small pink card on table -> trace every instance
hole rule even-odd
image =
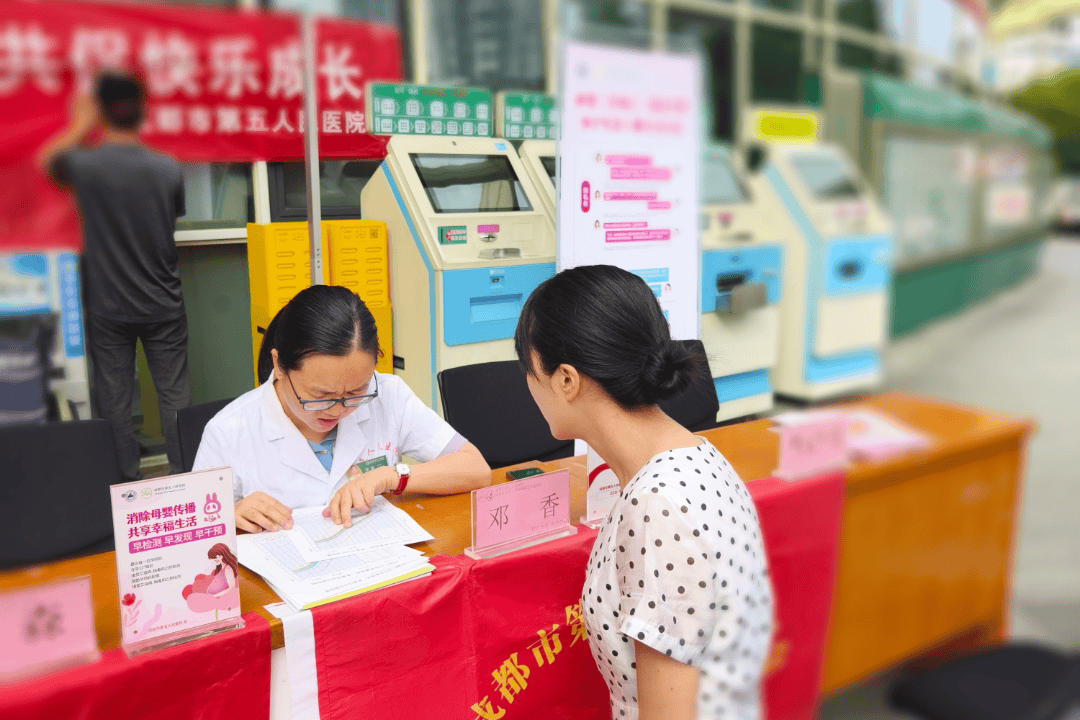
[[[924,434],[907,427],[892,419],[871,411],[865,410],[846,413],[850,424],[850,436],[849,440],[853,454],[858,458],[870,461],[883,461],[897,455],[928,447],[931,443],[930,438]]]
[[[93,602],[89,576],[72,580],[10,590],[0,594],[0,649],[0,682],[9,682],[74,665],[97,660],[99,656],[94,620]]]
[[[587,458],[588,486],[586,500],[586,515],[581,518],[581,523],[593,529],[598,528],[606,518],[611,507],[617,502],[622,490],[617,477],[607,464],[592,448],[588,446]]]
[[[569,469],[526,478],[472,491],[471,498],[472,520],[472,546],[464,550],[465,554],[475,559],[492,557],[576,533],[576,528],[569,523],[570,492],[569,487]]]
[[[826,412],[813,412],[799,418],[790,418],[774,430],[780,435],[779,466],[773,474],[780,479],[793,480],[844,467],[849,458],[849,431],[850,421],[843,415]]]
[[[233,475],[228,467],[111,486],[111,491],[123,648],[130,655],[195,639],[217,632],[242,627],[233,497]]]

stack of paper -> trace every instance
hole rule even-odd
[[[931,442],[929,437],[880,414],[869,411],[851,411],[846,414],[850,420],[849,443],[853,454],[858,458],[874,461],[879,461],[895,455],[929,446]]]
[[[353,514],[353,526],[347,529],[322,516],[323,507],[293,510],[293,529],[283,532],[250,534],[237,537],[239,562],[263,577],[279,596],[295,608],[307,608],[366,592],[428,574],[435,569],[420,552],[404,545],[431,540],[432,536],[403,511],[395,507],[382,497],[378,497],[367,515]]]
[[[843,417],[848,421],[847,444],[850,457],[872,461],[881,461],[893,456],[930,446],[932,440],[926,435],[902,424],[881,412],[861,409],[853,410],[833,407],[819,410],[786,412],[769,418],[779,425],[795,425],[829,417]]]

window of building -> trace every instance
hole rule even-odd
[[[865,46],[840,41],[837,45],[837,63],[841,66],[859,70],[864,70],[882,73],[899,77],[903,75],[903,61],[899,54],[882,52]]]
[[[759,24],[755,24],[752,29],[751,68],[751,96],[753,101],[801,102],[803,48],[804,36],[799,32]]]
[[[184,180],[186,214],[177,219],[176,227],[177,231],[231,228],[244,228],[248,222],[254,222],[254,209],[251,165],[246,163],[186,163],[181,166]]]
[[[646,3],[635,0],[566,0],[563,4],[563,30],[566,35],[576,40],[641,49],[646,49],[651,46],[650,9]]]
[[[734,136],[734,27],[732,21],[724,18],[679,10],[671,10],[668,19],[668,49],[677,52],[693,52],[700,55],[705,73],[706,132],[712,137],[719,140],[732,140]]]
[[[410,49],[410,30],[407,3],[396,0],[258,0],[259,6],[275,10],[304,11],[323,16],[340,17],[378,22],[396,28],[400,34],[401,44],[403,77],[407,79],[412,77],[412,61]],[[193,0],[197,2],[213,2],[219,0]]]
[[[798,13],[802,11],[803,5],[803,0],[751,0],[755,6],[766,8],[772,10],[789,13]]]
[[[361,217],[361,191],[380,166],[381,160],[320,160],[320,194],[322,217],[327,218],[347,219]],[[275,222],[307,220],[307,191],[304,162],[273,162],[268,164],[271,220]]]
[[[901,40],[906,27],[905,16],[905,0],[837,0],[836,9],[836,19],[841,23],[864,29],[870,32],[884,34],[894,39]],[[919,0],[908,0],[913,3]]]
[[[545,86],[545,52],[542,20],[544,0],[426,0],[429,26],[427,36],[429,83],[445,85],[476,85],[497,90],[543,90]]]

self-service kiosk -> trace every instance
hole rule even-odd
[[[554,222],[556,207],[556,179],[557,175],[556,152],[556,142],[552,140],[526,140],[519,146],[518,151],[521,161],[534,184],[540,191],[540,195],[545,208]]]
[[[754,143],[748,151],[751,193],[774,195],[783,211],[776,216],[785,251],[785,269],[782,293],[780,357],[772,377],[776,394],[803,400],[814,400],[874,388],[883,377],[881,353],[887,339],[891,247],[890,224],[865,180],[840,146],[818,141],[819,122],[812,113],[755,110],[748,125],[755,132]]]
[[[85,339],[77,255],[71,252],[48,251],[22,254],[0,254],[0,318],[52,316],[58,319],[50,358],[52,375],[47,382],[48,390],[56,395],[62,419],[70,413],[73,419],[89,419],[91,415]],[[21,377],[20,363],[5,363],[0,372],[4,383],[18,382]],[[27,378],[27,385],[40,384],[41,378]],[[44,417],[27,417],[26,421],[39,421]]]
[[[773,393],[769,375],[778,358],[780,305],[783,290],[784,250],[771,217],[779,211],[774,194],[751,194],[735,169],[730,151],[725,146],[711,146],[703,154],[701,168],[701,336],[709,361],[720,406],[716,420],[723,421],[767,411],[773,406]]]
[[[432,409],[442,412],[436,377],[443,369],[484,362],[515,359],[512,338],[523,303],[537,285],[554,274],[555,237],[553,221],[545,211],[541,195],[509,141],[493,138],[397,135],[388,140],[386,160],[362,191],[361,207],[365,218],[386,222],[390,251],[395,371]]]

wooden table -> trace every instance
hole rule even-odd
[[[821,688],[827,695],[887,668],[944,647],[977,647],[1006,639],[1011,572],[1027,441],[1035,428],[1033,422],[887,392],[863,402],[930,436],[934,443],[928,450],[881,463],[857,463],[848,470],[841,547],[831,629]]]
[[[0,589],[74,578],[90,575],[94,602],[95,622],[100,650],[104,651],[120,647],[121,633],[118,605],[119,600],[114,552],[110,552],[7,572],[0,572]],[[428,556],[461,554],[471,543],[470,495],[466,494],[446,496],[407,494],[397,497],[390,496],[391,501],[415,518],[435,539],[425,543],[413,545]],[[263,606],[281,601],[260,576],[241,566],[240,571],[241,612],[257,612],[270,623],[273,649],[285,647],[281,621],[265,610]],[[541,467],[547,471],[571,468],[571,518],[575,523],[585,512],[586,472],[584,458],[568,458],[548,463],[528,463],[492,472],[493,483],[506,482],[506,471],[521,467]]]
[[[925,451],[880,463],[855,463],[848,472],[841,553],[832,622],[822,683],[823,692],[831,693],[893,665],[924,655],[948,643],[977,644],[1001,638],[1005,630],[1011,561],[1026,440],[1035,427],[1031,422],[894,393],[883,393],[854,403],[883,411],[932,437],[934,445]],[[87,575],[92,576],[99,643],[103,650],[119,646],[120,637],[114,555],[110,553],[0,574],[0,588]],[[458,555],[470,544],[470,506],[468,494],[438,497],[407,494],[393,500],[436,538],[417,547],[429,555]],[[767,419],[702,432],[720,450],[745,481],[768,476],[776,466],[778,438]],[[262,608],[278,599],[260,578],[241,567],[242,611],[257,611],[271,622],[274,648],[283,646],[281,623]],[[571,521],[585,514],[585,463],[581,457],[540,464],[546,470],[571,469]],[[506,482],[505,469],[493,471],[493,482]]]

